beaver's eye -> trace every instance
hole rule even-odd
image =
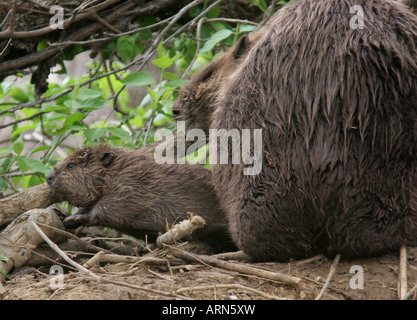
[[[75,168],[75,164],[73,163],[71,163],[67,165],[67,169],[71,169]]]

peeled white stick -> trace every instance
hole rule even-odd
[[[159,248],[163,247],[164,244],[171,244],[180,239],[191,234],[195,230],[204,226],[205,222],[203,218],[199,216],[191,216],[190,219],[185,220],[175,225],[168,231],[157,238],[156,243]]]
[[[399,297],[400,299],[404,299],[407,293],[407,255],[406,246],[402,246],[400,249],[400,261],[399,282]]]

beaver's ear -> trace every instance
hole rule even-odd
[[[113,162],[114,158],[114,154],[112,152],[106,151],[104,151],[99,154],[99,160],[104,164],[102,165],[106,166],[110,165]]]
[[[250,46],[250,44],[249,37],[245,34],[240,38],[236,44],[233,49],[233,56],[236,60],[240,58],[249,50]]]

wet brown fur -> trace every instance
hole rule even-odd
[[[147,236],[149,241],[154,241],[159,233],[165,232],[167,224],[170,226],[187,218],[187,212],[202,216],[206,222],[206,226],[202,229],[195,231],[195,237],[199,240],[206,242],[219,251],[230,250],[234,248],[227,231],[227,223],[224,213],[220,208],[211,181],[211,172],[199,166],[190,164],[180,165],[160,165],[154,162],[153,156],[137,150],[131,150],[110,148],[104,144],[96,147],[88,147],[79,149],[55,166],[54,170],[47,178],[50,188],[60,199],[80,208],[80,213],[69,217],[64,220],[64,224],[68,227],[73,228],[83,225],[97,225],[110,227],[130,235],[140,238]]]
[[[252,45],[263,35],[263,29],[255,32],[249,36],[245,35],[240,38],[234,47],[229,50],[213,62],[197,72],[181,90],[180,95],[173,107],[173,112],[174,118],[178,121],[185,121],[187,130],[195,128],[202,130],[208,135],[211,124],[219,90],[224,85],[223,81],[232,73],[233,73]]]
[[[243,165],[213,165],[214,186],[228,216],[230,232],[238,247],[259,260],[283,260],[302,258],[322,252],[333,257],[337,252],[348,258],[378,255],[398,248],[405,244],[417,244],[417,71],[417,18],[402,5],[388,0],[298,0],[291,3],[277,13],[268,30],[249,50],[242,60],[223,78],[219,68],[229,69],[229,65],[215,62],[196,75],[188,88],[203,88],[207,84],[204,94],[195,89],[199,96],[210,97],[209,110],[214,112],[209,128],[220,129],[263,129],[263,166],[260,175],[246,176],[242,174]],[[360,5],[364,10],[365,26],[363,30],[349,28],[349,22],[353,15],[349,11],[352,5]],[[203,112],[203,119],[207,119],[204,103],[195,102],[196,114]],[[208,71],[214,68],[221,79],[202,76]],[[220,89],[210,83],[219,81],[223,85]],[[192,117],[191,123],[199,123]]]

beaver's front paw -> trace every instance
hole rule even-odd
[[[63,221],[63,225],[64,223],[65,228],[70,229],[74,229],[84,225],[88,222],[88,218],[86,214],[76,214],[66,217]]]

